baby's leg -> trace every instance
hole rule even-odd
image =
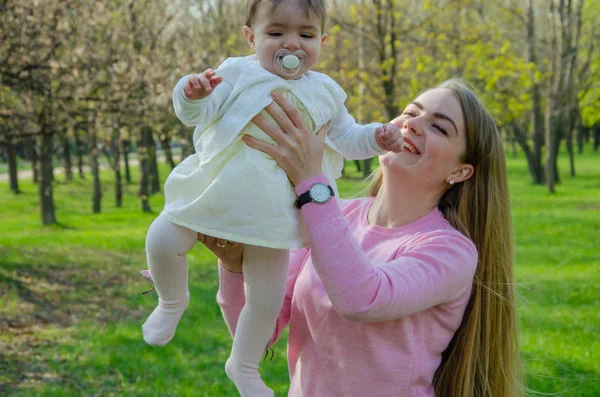
[[[159,216],[151,225],[147,234],[146,243],[146,250],[149,269],[159,297],[157,306],[142,327],[144,340],[151,345],[166,345],[172,338],[178,323],[189,302],[189,298],[187,282],[187,261],[186,254],[197,243],[197,233],[189,229],[171,223],[164,216]]]
[[[281,309],[285,295],[287,271],[290,251],[253,246],[245,246],[243,253],[243,268],[246,303],[240,314],[235,333],[231,355],[226,364],[226,373],[235,384],[242,397],[262,397],[273,396],[273,392],[262,381],[258,372],[258,365],[264,353],[266,346],[274,331],[276,320]]]

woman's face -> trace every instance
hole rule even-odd
[[[415,181],[429,185],[433,188],[448,183],[451,178],[460,183],[461,179],[461,173],[455,174],[464,165],[461,160],[466,148],[465,124],[460,102],[451,90],[439,88],[424,92],[406,107],[400,116],[390,122],[400,128],[404,138],[405,147],[403,151],[399,153],[388,152],[380,157],[380,162],[386,171],[402,174],[403,183]]]

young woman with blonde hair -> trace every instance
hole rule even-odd
[[[513,250],[506,167],[502,142],[494,121],[474,93],[458,80],[451,80],[418,96],[391,124],[401,130],[404,140],[404,151],[380,156],[380,167],[372,179],[369,197],[345,201],[323,196],[329,182],[321,170],[324,136],[324,128],[315,134],[306,128],[294,109],[281,96],[274,94],[275,103],[266,108],[279,125],[274,125],[258,115],[253,121],[278,143],[277,147],[245,136],[245,143],[272,156],[287,174],[296,191],[301,214],[310,237],[310,248],[292,251],[286,296],[271,343],[289,323],[288,357],[291,381],[289,396],[362,396],[514,397],[523,395],[513,289]],[[242,262],[243,246],[236,244],[221,247],[213,237],[199,235],[199,239],[220,258],[220,289],[217,297],[230,332],[235,330],[239,313],[244,304]]]

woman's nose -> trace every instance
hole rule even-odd
[[[406,120],[405,120],[404,124],[404,128],[405,128],[410,131],[416,135],[421,135],[422,133],[422,128],[421,123],[418,119],[418,117],[414,117]]]

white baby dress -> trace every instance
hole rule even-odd
[[[196,126],[193,139],[196,152],[184,160],[171,172],[165,184],[165,206],[162,214],[174,223],[207,235],[242,243],[273,248],[296,248],[306,246],[307,238],[298,210],[294,206],[296,195],[285,173],[270,156],[245,144],[241,139],[246,133],[265,142],[275,143],[270,137],[250,121],[259,112],[269,120],[273,119],[263,110],[272,100],[270,92],[278,91],[296,107],[308,127],[315,133],[327,122],[333,121],[327,134],[322,167],[337,194],[337,189],[333,181],[341,175],[343,156],[349,159],[364,159],[383,153],[375,139],[374,130],[381,124],[358,125],[343,106],[346,96],[341,87],[325,74],[308,71],[298,80],[285,80],[265,70],[254,56],[227,59],[215,72],[224,79],[208,97],[197,100],[189,100],[184,96],[183,88],[189,76],[182,78],[173,90],[174,112],[185,125]]]

